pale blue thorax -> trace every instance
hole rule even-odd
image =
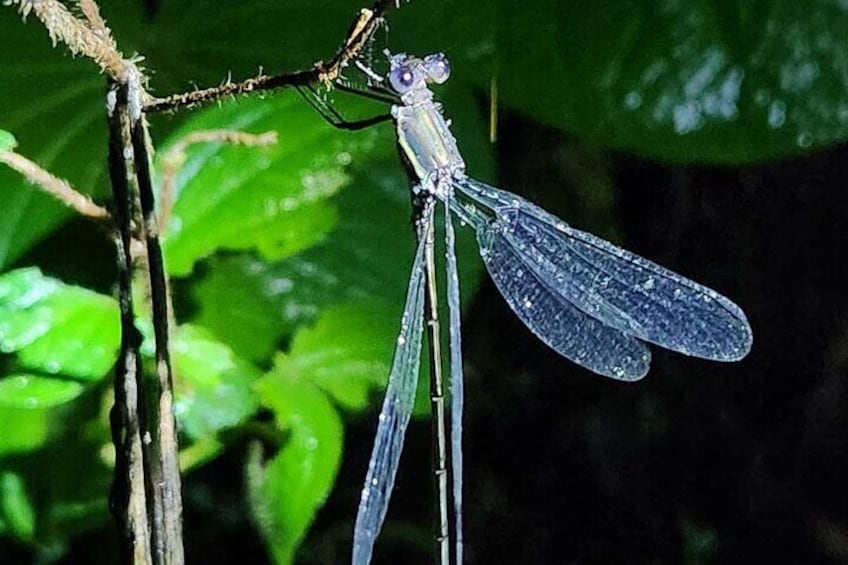
[[[456,140],[450,130],[450,122],[443,117],[441,104],[435,102],[433,93],[427,85],[431,82],[443,82],[447,77],[441,80],[436,80],[428,73],[427,60],[409,58],[404,55],[397,55],[391,58],[393,71],[403,64],[405,69],[409,69],[411,83],[408,90],[401,95],[402,104],[392,106],[392,116],[396,125],[398,143],[420,182],[417,189],[426,191],[444,200],[450,188],[449,180],[465,177],[465,163],[458,149]]]

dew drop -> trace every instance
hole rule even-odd
[[[278,212],[278,207],[277,203],[275,199],[267,199],[264,204],[264,211],[265,215],[270,217],[275,216]]]
[[[635,110],[641,107],[642,103],[642,98],[640,94],[635,91],[630,91],[626,96],[624,102],[625,108],[631,110]]]
[[[168,230],[172,235],[181,232],[183,225],[182,219],[178,216],[172,215],[168,223]]]
[[[277,296],[289,292],[293,288],[294,284],[289,278],[282,277],[280,278],[275,278],[270,280],[267,285],[267,294],[271,296]]]
[[[786,108],[785,103],[779,100],[775,100],[769,107],[767,120],[770,127],[774,129],[778,129],[784,125],[786,120]]]

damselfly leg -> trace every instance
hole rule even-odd
[[[391,120],[391,114],[381,114],[368,118],[360,120],[349,120],[340,114],[313,86],[296,87],[296,90],[307,103],[332,126],[338,129],[356,131],[381,123]]]

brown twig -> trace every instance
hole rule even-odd
[[[238,82],[225,81],[222,85],[160,98],[152,98],[145,102],[143,109],[146,113],[174,110],[181,108],[192,107],[237,95],[283,88],[313,85],[329,85],[339,77],[344,68],[366,48],[372,37],[381,24],[384,13],[396,3],[392,0],[376,0],[370,9],[363,8],[351,26],[342,46],[328,62],[317,61],[311,70],[269,76],[263,74]]]
[[[131,556],[133,565],[183,565],[181,481],[179,472],[176,424],[174,417],[171,369],[168,348],[169,293],[153,210],[153,194],[147,133],[145,119],[133,119],[133,90],[129,84],[113,84],[107,97],[110,135],[109,162],[115,205],[116,243],[118,247],[122,333],[121,359],[134,359],[135,371],[120,363],[116,369],[116,402],[113,434],[119,459],[112,499],[123,503],[115,505],[117,519],[130,545],[125,547],[125,555]],[[133,339],[137,334],[131,291],[133,282],[145,283],[151,306],[156,353],[153,379],[141,370],[140,339]],[[144,528],[138,524],[138,508],[124,503],[139,498],[132,495],[140,489],[144,494],[146,517]],[[141,470],[135,457],[136,427],[141,435]],[[136,545],[140,535],[145,535],[146,545],[142,551]],[[130,472],[126,477],[119,472]]]
[[[148,504],[145,481],[144,440],[146,399],[140,352],[141,338],[135,324],[132,290],[134,251],[133,207],[129,181],[129,166],[124,149],[127,99],[127,86],[112,84],[107,100],[109,135],[108,164],[114,204],[114,240],[117,254],[121,339],[118,361],[115,366],[115,402],[110,413],[111,432],[116,453],[115,477],[110,495],[110,507],[117,522],[121,541],[121,563],[136,565],[152,565],[150,546],[151,531],[147,510]]]
[[[103,27],[107,33],[99,33],[90,25],[77,17],[58,0],[8,0],[6,4],[19,5],[19,9],[25,17],[31,13],[35,15],[47,29],[55,46],[59,42],[64,43],[73,54],[88,57],[97,63],[101,69],[119,83],[125,83],[129,74],[140,74],[133,61],[126,59],[117,49],[104,23]],[[92,24],[96,21],[103,22],[93,1],[89,0],[80,8]]]
[[[92,0],[79,0],[78,4],[81,12],[88,22],[90,29],[96,34],[111,44],[117,52],[117,47],[110,30],[107,26],[105,21],[100,14],[98,5]]]
[[[17,153],[11,152],[0,152],[0,161],[19,173],[36,186],[83,216],[97,220],[110,220],[110,214],[106,209],[96,204],[87,196],[74,189],[66,180],[56,177],[29,159]]]
[[[152,314],[155,348],[155,380],[146,381],[149,397],[152,401],[147,412],[146,429],[151,441],[145,443],[145,465],[149,515],[152,520],[151,539],[154,565],[183,565],[185,561],[182,534],[182,513],[181,480],[178,455],[179,449],[173,403],[173,380],[169,346],[169,321],[171,317],[170,295],[156,219],[150,156],[152,152],[145,118],[134,119],[132,101],[124,108],[127,113],[129,138],[125,143],[125,153],[129,152],[132,157],[137,202],[136,223],[141,225],[145,252],[137,266],[138,271],[145,274]]]

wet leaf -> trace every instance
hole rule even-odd
[[[258,390],[264,404],[274,411],[277,424],[288,436],[279,453],[262,469],[261,476],[250,481],[252,510],[276,564],[283,565],[292,563],[297,548],[313,519],[317,510],[323,503],[332,488],[341,460],[343,432],[342,424],[337,412],[324,393],[307,381],[292,378],[279,370],[275,370],[258,382]]]
[[[14,149],[17,145],[17,141],[12,134],[4,130],[0,130],[0,153],[10,151]]]
[[[22,373],[5,375],[0,381],[0,406],[11,408],[24,408],[29,409],[50,407],[63,404],[77,397],[84,389],[83,385],[77,381]]]
[[[643,155],[685,163],[699,162],[742,163],[798,154],[829,146],[848,137],[848,104],[844,95],[848,87],[848,6],[823,0],[796,2],[791,0],[718,3],[706,1],[684,2],[609,2],[598,0],[573,4],[547,0],[534,4],[532,11],[516,0],[499,0],[500,24],[497,42],[497,73],[501,102],[545,123],[561,127],[575,135],[609,148],[630,150]]]
[[[117,305],[113,299],[76,286],[69,285],[45,276],[36,267],[12,271],[0,276],[0,349],[5,353],[15,353],[20,366],[30,370],[86,381],[101,379],[114,363],[119,343],[119,325]]]
[[[258,407],[258,400],[250,386],[261,373],[258,369],[235,356],[230,348],[214,339],[205,330],[189,325],[181,325],[176,329],[172,345],[172,356],[175,374],[175,411],[182,430],[191,438],[196,439],[212,436],[221,431],[236,426],[251,416]]]

